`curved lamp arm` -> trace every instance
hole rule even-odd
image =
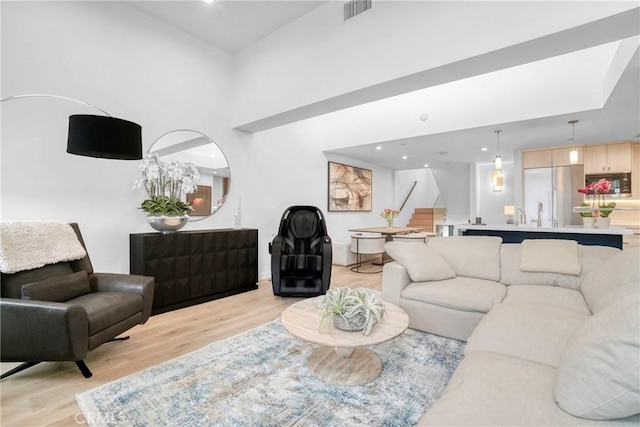
[[[86,115],[70,115],[69,120],[69,127],[67,147],[67,153],[92,157],[127,160],[138,160],[142,158],[142,147],[141,128],[138,124],[111,116],[108,112],[91,104],[72,98],[58,95],[44,94],[25,94],[11,96],[0,99],[0,103],[17,99],[41,97],[62,99],[84,105],[98,110],[106,116]]]
[[[12,100],[25,98],[42,97],[61,99],[73,102],[87,106],[95,109],[103,113],[109,117],[114,117],[104,110],[91,104],[72,98],[58,95],[46,94],[24,94],[22,95],[16,95],[7,97],[0,99],[0,102],[10,101]]]

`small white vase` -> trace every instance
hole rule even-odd
[[[582,218],[583,222],[583,228],[595,228],[595,218],[593,217],[584,217]]]
[[[610,218],[608,217],[598,217],[597,220],[597,228],[600,229],[608,229],[610,226]]]

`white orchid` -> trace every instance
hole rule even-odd
[[[143,185],[150,198],[167,196],[176,199],[181,199],[182,193],[188,194],[194,191],[197,187],[197,183],[200,177],[199,169],[193,164],[177,161],[165,162],[159,159],[158,154],[147,154],[139,166],[142,176],[137,178],[133,188],[139,188]]]

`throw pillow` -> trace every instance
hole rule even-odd
[[[21,295],[22,299],[38,300],[42,301],[61,302],[89,293],[90,293],[90,282],[86,271],[81,271],[67,275],[54,277],[39,281],[26,284],[21,287]]]
[[[428,247],[437,251],[449,264],[453,269],[457,276],[462,276],[496,281],[500,281],[500,250],[502,243],[502,238],[497,236],[455,236],[451,237],[438,237],[430,239],[427,244]]]
[[[579,247],[576,241],[571,240],[549,239],[525,239],[521,244],[521,261],[520,268],[522,271],[535,272],[542,272],[557,273],[578,276],[581,274],[581,263]]]
[[[567,412],[578,417],[597,420],[606,420],[627,417],[640,413],[640,296],[636,293],[633,297],[622,299],[590,317],[574,333],[569,340],[561,358],[557,373],[554,392],[555,399],[560,407]]]
[[[635,247],[623,250],[608,258],[599,261],[598,268],[585,276],[580,289],[591,311],[596,313],[625,295],[640,292],[640,248]]]
[[[449,279],[456,277],[456,273],[445,259],[433,249],[420,242],[387,242],[385,246],[386,253],[407,270],[409,276],[413,282],[434,281]]]

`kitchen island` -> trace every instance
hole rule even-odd
[[[555,239],[574,240],[583,245],[594,245],[615,247],[621,249],[623,248],[623,236],[633,234],[633,230],[619,227],[613,227],[605,229],[589,228],[584,228],[580,226],[550,227],[542,227],[520,226],[500,224],[496,225],[489,224],[487,225],[461,224],[454,227],[454,235],[498,236],[502,238],[504,243],[520,243],[526,239]]]

